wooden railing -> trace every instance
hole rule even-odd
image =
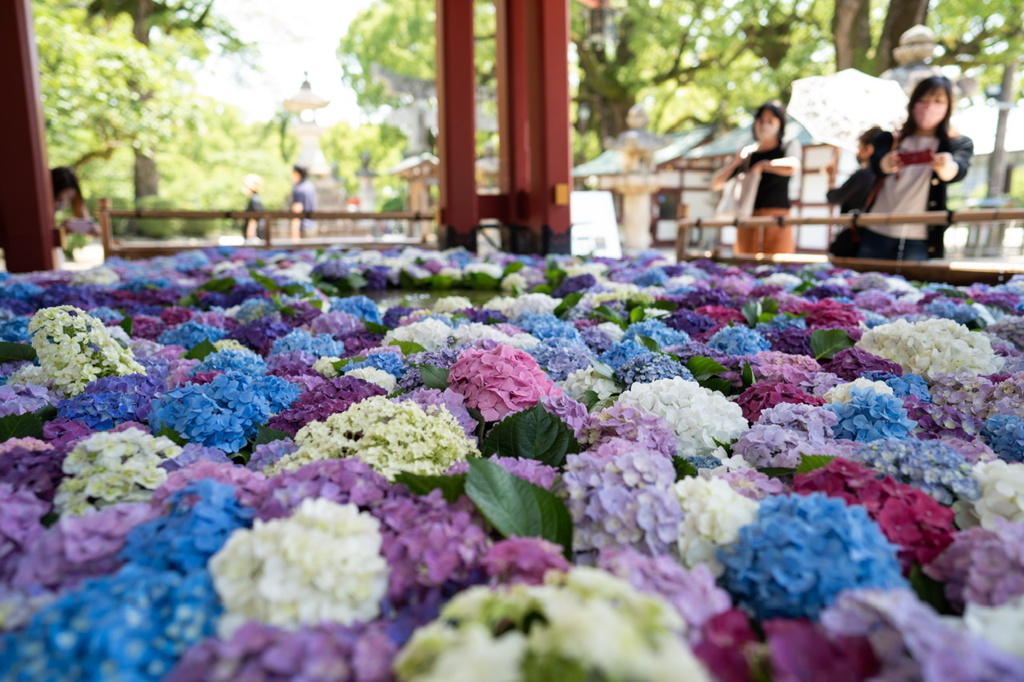
[[[267,225],[265,237],[247,245],[261,249],[302,249],[340,247],[385,249],[405,245],[432,248],[436,242],[435,231],[436,215],[432,213],[402,212],[346,212],[326,211],[297,213],[288,211],[242,211],[138,209],[112,209],[110,198],[99,199],[96,215],[105,257],[143,258],[174,253],[181,250],[212,247],[219,243],[203,239],[147,240],[125,240],[114,236],[113,229],[114,219],[215,220],[246,221],[250,219],[264,219]],[[347,232],[302,237],[297,240],[275,236],[272,221],[282,221],[286,224],[292,220],[305,218],[321,221],[340,221],[355,228]],[[373,234],[373,229],[359,223],[366,223],[377,226],[388,221],[399,221],[406,224],[404,234]]]

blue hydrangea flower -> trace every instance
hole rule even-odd
[[[582,337],[576,327],[552,314],[525,313],[512,320],[513,324],[543,341],[553,339],[563,339],[575,342],[582,342]]]
[[[266,422],[269,417],[288,407],[299,395],[299,388],[278,376],[252,376],[236,372],[217,375],[207,384],[188,384],[165,393],[152,401],[151,429],[157,433],[165,426],[177,432],[187,440],[233,453],[238,451],[256,434],[257,426]]]
[[[330,298],[330,311],[335,312],[345,312],[355,316],[366,322],[378,324],[382,322],[381,314],[377,306],[372,300],[365,296],[358,295],[341,298],[335,297]]]
[[[889,324],[891,320],[880,314],[873,311],[858,308],[857,311],[863,315],[865,319],[865,323],[868,328],[871,329],[884,324]]]
[[[825,405],[826,409],[836,414],[839,423],[832,429],[836,437],[865,442],[888,438],[899,439],[907,438],[916,426],[916,422],[909,418],[901,400],[893,395],[878,393],[870,388],[856,388],[851,388],[849,402],[838,402]]]
[[[842,591],[859,588],[893,589],[906,586],[897,557],[898,547],[890,543],[862,506],[848,506],[841,500],[817,493],[807,496],[769,496],[760,503],[757,521],[741,528],[737,542],[719,548],[716,556],[726,569],[720,581],[739,603],[760,619],[781,618],[817,618],[822,610],[833,603]]]
[[[269,299],[261,297],[253,297],[247,299],[240,304],[234,316],[235,319],[244,324],[246,324],[265,317],[277,315],[278,311],[274,303]]]
[[[149,417],[152,399],[166,388],[164,376],[160,374],[149,375],[134,374],[130,375],[102,377],[90,383],[81,394],[62,400],[57,404],[58,416],[73,421],[83,422],[93,429],[100,430],[108,430],[124,422],[133,421],[145,422]]]
[[[228,333],[225,329],[203,324],[190,320],[175,327],[162,332],[158,338],[159,343],[166,345],[178,345],[190,349],[204,341],[212,343],[224,339]]]
[[[614,369],[618,369],[630,359],[639,355],[650,353],[647,348],[631,340],[627,340],[613,345],[609,350],[601,354],[598,359]]]
[[[881,473],[891,475],[899,481],[919,488],[943,504],[952,505],[956,496],[975,500],[980,495],[977,481],[972,476],[972,465],[966,461],[962,454],[950,445],[938,440],[925,441],[914,439],[901,440],[884,438],[861,446],[850,456],[856,461]]]
[[[634,340],[638,337],[647,337],[652,339],[661,347],[680,345],[687,345],[690,341],[690,337],[686,332],[670,327],[663,321],[656,319],[652,319],[630,324],[625,331],[623,339]]]
[[[656,380],[677,377],[681,377],[692,380],[693,376],[687,368],[674,358],[668,355],[661,353],[648,352],[634,357],[628,360],[615,370],[614,378],[628,388],[635,383],[650,383]]]
[[[1000,458],[1009,462],[1024,462],[1024,418],[1017,415],[1010,415],[998,414],[986,419],[982,434],[992,449]]]
[[[409,366],[398,353],[388,352],[378,352],[367,355],[365,360],[355,362],[345,365],[342,371],[346,372],[353,369],[363,368],[367,367],[379,369],[388,373],[399,379],[408,371]]]
[[[30,343],[31,336],[28,332],[27,328],[30,321],[29,317],[15,316],[0,322],[0,341],[18,343]]]
[[[881,370],[872,370],[863,374],[863,378],[873,381],[881,381],[894,390],[894,395],[900,398],[912,396],[923,402],[933,402],[927,382],[920,375],[912,374],[905,374],[899,377]]]
[[[32,302],[37,297],[44,293],[44,289],[38,285],[28,282],[7,280],[0,287],[0,298],[9,298],[27,302]]]
[[[189,484],[169,499],[169,508],[165,515],[136,526],[128,534],[119,558],[150,568],[187,574],[206,567],[208,560],[223,547],[228,538],[234,531],[251,525],[254,509],[241,506],[236,498],[234,487],[211,479],[203,479]]]
[[[778,314],[770,320],[766,322],[760,322],[756,324],[755,329],[760,332],[787,329],[806,329],[806,319],[783,314]]]
[[[339,357],[345,354],[346,350],[344,342],[333,338],[327,334],[314,335],[304,329],[296,329],[285,336],[278,339],[273,343],[270,354],[285,353],[295,351],[304,351],[316,357]]]
[[[268,370],[266,363],[259,355],[249,350],[228,349],[208,354],[204,360],[194,367],[190,373],[191,377],[201,373],[216,371],[225,372],[238,372],[246,374],[260,376],[266,374]]]
[[[965,304],[958,299],[942,298],[938,298],[933,300],[924,306],[923,311],[930,315],[941,318],[950,319],[965,325],[976,320],[980,317],[979,311],[973,307]]]
[[[588,346],[580,341],[563,338],[550,338],[535,346],[527,351],[547,373],[550,379],[554,381],[563,381],[571,372],[589,367],[595,356]]]
[[[771,344],[759,331],[741,326],[732,326],[723,328],[713,334],[708,341],[707,345],[718,351],[731,355],[751,355],[771,349]]]
[[[666,283],[670,278],[663,268],[658,267],[654,267],[648,269],[632,281],[638,286],[643,287],[660,286]]]

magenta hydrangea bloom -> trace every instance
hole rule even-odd
[[[323,498],[339,504],[352,503],[366,510],[377,505],[389,494],[396,495],[398,490],[405,490],[404,486],[391,486],[385,478],[356,457],[315,461],[305,465],[296,470],[283,472],[269,479],[266,484],[265,494],[257,509],[256,518],[264,521],[287,517],[307,498]]]
[[[588,444],[596,448],[613,439],[622,438],[631,441],[644,448],[658,452],[669,458],[677,454],[678,440],[674,430],[663,417],[642,410],[631,404],[617,402],[592,416],[588,427],[580,440],[581,444]]]
[[[467,407],[479,410],[485,420],[491,422],[500,420],[508,414],[536,405],[541,396],[561,394],[561,388],[549,379],[544,371],[530,354],[499,343],[493,350],[471,349],[465,350],[449,370],[449,387],[465,396]]]
[[[512,537],[496,543],[489,548],[480,562],[493,584],[519,584],[538,585],[543,584],[545,574],[551,570],[567,572],[571,566],[564,556],[562,547],[544,539],[532,537]]]
[[[769,383],[765,382],[759,382],[746,389],[734,401],[742,408],[744,418],[753,423],[758,421],[763,410],[773,407],[782,403],[793,403],[817,406],[821,406],[826,403],[823,399],[805,392],[794,385],[782,382]]]
[[[155,490],[151,502],[156,507],[160,507],[177,492],[183,489],[191,483],[205,479],[211,479],[235,487],[236,500],[245,507],[258,507],[267,493],[267,480],[263,474],[229,463],[219,463],[207,460],[199,460],[169,474],[167,480]]]

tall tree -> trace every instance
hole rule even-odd
[[[869,52],[872,46],[871,23],[871,0],[835,0],[835,9],[832,24],[833,39],[836,55],[836,69],[856,68],[862,71],[869,72],[872,68]]]

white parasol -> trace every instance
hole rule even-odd
[[[900,127],[906,118],[908,97],[896,81],[877,78],[851,68],[830,75],[810,77],[794,81],[787,113],[802,124],[810,135],[817,141],[856,151],[858,138],[863,132],[876,125],[890,131]]]

